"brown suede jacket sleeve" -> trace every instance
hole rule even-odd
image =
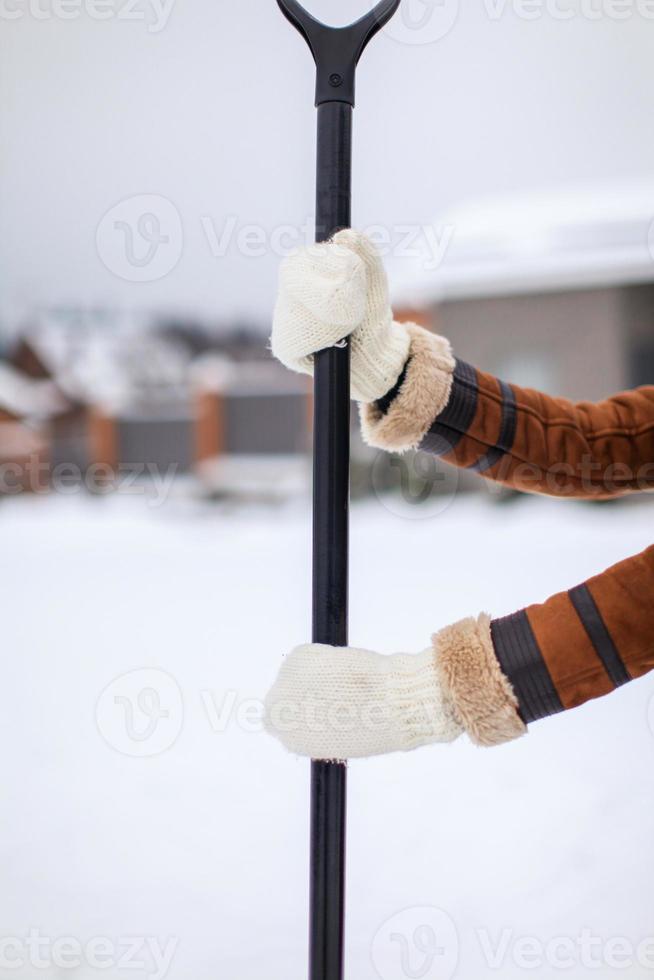
[[[411,356],[396,388],[377,404],[361,406],[363,433],[370,445],[396,452],[417,448],[438,455],[446,461],[517,489],[561,497],[603,499],[654,488],[654,385],[621,394],[599,404],[574,403],[510,385],[453,358],[447,341],[412,325]],[[654,546],[583,584],[503,619],[493,620],[486,616],[456,624],[433,637],[441,680],[472,740],[480,745],[495,745],[523,735],[527,724],[602,696],[654,669]]]
[[[584,584],[553,597],[541,605],[534,605],[516,615],[492,622],[491,631],[496,655],[517,696],[524,720],[529,722],[563,710],[576,707],[591,699],[603,696],[631,680],[639,677],[654,669],[654,546],[640,555],[630,558]]]
[[[654,546],[639,555],[624,561],[586,583],[508,617],[491,621],[488,616],[467,620],[446,629],[433,638],[442,682],[456,708],[461,723],[476,744],[487,746],[499,744],[522,735],[530,723],[601,697],[654,669]]]
[[[396,388],[383,401],[362,407],[363,435],[372,446],[398,452],[417,447],[452,464],[518,490],[560,497],[603,499],[654,488],[654,385],[619,394],[599,404],[572,402],[508,384],[453,358],[446,340],[417,327],[410,327],[412,338],[410,359]]]

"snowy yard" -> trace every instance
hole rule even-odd
[[[179,497],[158,509],[137,498],[4,500],[0,505],[3,666],[0,713],[4,744],[0,868],[0,977],[31,978],[153,977],[172,980],[297,980],[305,976],[307,933],[308,767],[259,733],[256,707],[286,650],[309,637],[309,513],[302,507],[229,511]],[[527,740],[485,752],[465,743],[350,766],[347,978],[351,980],[481,980],[488,977],[650,977],[654,968],[654,833],[654,677],[647,677],[604,700],[534,727]],[[570,586],[652,543],[652,501],[620,506],[585,506],[523,500],[503,505],[462,497],[441,515],[410,520],[379,500],[353,508],[351,641],[386,652],[423,649],[439,626],[484,609],[499,616]]]

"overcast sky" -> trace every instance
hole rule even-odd
[[[266,322],[273,300],[278,253],[309,233],[313,199],[314,139],[313,66],[303,42],[282,17],[272,0],[87,0],[0,0],[0,313],[5,324],[39,306],[87,304],[203,315],[219,320],[245,316]],[[654,62],[654,4],[645,0],[530,0],[405,0],[404,16],[371,45],[360,66],[355,133],[355,225],[384,225],[395,242],[406,225],[428,225],[443,210],[467,199],[513,191],[654,174]],[[367,10],[366,0],[308,0],[314,14],[339,24]]]

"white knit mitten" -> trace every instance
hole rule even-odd
[[[281,268],[279,292],[273,321],[272,350],[276,357],[290,369],[303,373],[313,374],[313,354],[350,338],[352,397],[361,402],[374,402],[389,392],[398,380],[409,355],[410,337],[406,327],[393,321],[386,274],[380,255],[367,237],[353,230],[345,230],[336,234],[331,241],[302,249],[284,261]]]
[[[342,760],[411,750],[430,743],[455,741],[463,731],[441,686],[433,647],[419,654],[400,654],[384,656],[368,651],[319,645],[307,645],[296,648],[286,659],[266,700],[266,727],[290,752],[315,759]]]

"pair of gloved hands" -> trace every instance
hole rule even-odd
[[[449,693],[439,666],[438,642],[422,653],[384,656],[367,651],[311,645],[300,646],[287,657],[266,700],[266,726],[290,751],[317,759],[341,760],[412,749],[429,743],[454,741],[465,729]],[[350,338],[352,394],[357,401],[369,403],[379,400],[395,387],[410,355],[411,336],[409,327],[393,321],[385,270],[376,249],[365,236],[349,229],[338,233],[332,241],[305,249],[283,262],[273,326],[272,351],[291,370],[312,374],[314,354]]]

